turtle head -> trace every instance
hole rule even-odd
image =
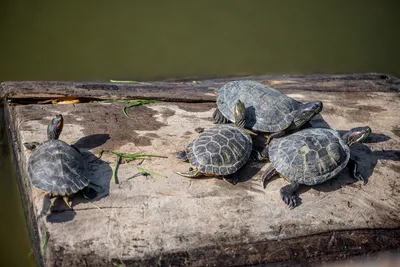
[[[235,125],[240,128],[243,128],[245,124],[245,108],[244,103],[239,100],[235,103],[234,110]]]
[[[299,108],[295,117],[293,121],[294,127],[294,128],[298,129],[299,128],[309,121],[316,115],[322,111],[323,105],[321,101],[313,101],[315,102],[310,102],[302,104]]]
[[[366,126],[362,126],[364,127],[357,127],[350,130],[343,135],[342,138],[347,144],[349,146],[350,146],[355,143],[362,142],[370,135],[372,131],[370,127]]]
[[[51,140],[51,139],[54,140],[58,139],[60,134],[61,134],[63,127],[63,117],[61,114],[57,114],[52,120],[48,126],[47,131],[48,139]]]

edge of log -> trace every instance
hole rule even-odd
[[[162,252],[156,255],[136,261],[122,261],[129,266],[207,266],[245,266],[259,264],[273,264],[274,267],[295,266],[308,266],[314,264],[348,258],[364,254],[369,254],[387,250],[395,249],[399,247],[400,234],[400,229],[360,229],[354,230],[330,231],[313,235],[277,240],[271,240],[257,243],[247,244],[228,244],[221,242],[224,245],[217,245],[201,247],[192,251],[163,253]],[[113,259],[112,262],[119,262],[118,259]],[[263,255],[263,257],[257,259],[258,255]],[[214,259],[210,263],[209,259]]]
[[[14,128],[15,124],[11,123],[8,119],[12,118],[10,113],[9,106],[6,102],[3,106],[4,112],[4,123],[6,127],[5,131],[6,131],[12,152],[11,152],[13,161],[15,168],[20,195],[21,201],[24,206],[23,210],[27,226],[30,239],[31,247],[35,260],[36,266],[41,267],[43,266],[43,259],[42,254],[40,250],[40,240],[36,218],[33,203],[29,198],[29,194],[25,193],[32,189],[30,189],[31,185],[30,183],[26,184],[23,182],[21,170],[22,170],[21,162],[18,157],[19,153],[16,153],[16,151],[21,151],[20,144],[16,135],[17,129]]]
[[[250,76],[214,79],[205,79],[195,80],[189,79],[172,81],[150,82],[135,82],[131,83],[115,82],[103,82],[95,81],[91,82],[57,81],[23,81],[5,82],[1,83],[2,89],[0,97],[7,99],[21,99],[25,98],[42,99],[67,97],[95,99],[151,99],[167,101],[200,102],[206,102],[215,101],[215,89],[217,89],[229,81],[238,80],[255,80],[270,85],[276,89],[286,92],[299,90],[318,91],[333,91],[342,92],[361,91],[370,92],[374,91],[379,92],[400,92],[400,79],[387,74],[371,73],[366,73],[362,74],[336,74],[292,75],[278,75]]]

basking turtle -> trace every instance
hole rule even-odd
[[[246,120],[245,127],[254,131],[270,133],[267,141],[267,145],[272,138],[285,135],[287,132],[299,129],[321,111],[323,106],[321,101],[309,102],[303,104],[268,86],[255,81],[244,80],[230,82],[220,88],[217,92],[217,108],[213,115],[215,123],[225,123],[234,121],[233,107],[238,100],[242,101],[246,107]]]
[[[262,175],[262,182],[264,189],[266,186],[266,182],[276,174],[279,174],[291,183],[279,189],[282,200],[291,208],[297,206],[295,192],[298,188],[299,184],[312,185],[320,184],[334,177],[348,165],[353,177],[366,183],[365,179],[358,171],[358,164],[350,155],[350,146],[355,143],[364,141],[371,133],[370,127],[365,126],[352,129],[341,136],[335,130],[323,128],[315,128],[305,129],[284,137],[272,140],[269,146],[268,152],[271,163]]]
[[[235,125],[221,125],[205,130],[194,140],[190,143],[185,151],[181,151],[177,153],[178,158],[184,161],[189,161],[195,168],[187,172],[176,172],[181,176],[193,178],[203,176],[221,176],[228,182],[235,184],[235,182],[225,178],[224,176],[232,174],[241,168],[248,160],[252,151],[252,140],[249,134],[243,129],[245,116],[245,108],[242,102],[238,100],[234,107],[235,121]]]
[[[35,149],[29,158],[28,163],[28,173],[33,184],[38,188],[48,192],[48,197],[62,197],[69,208],[71,208],[68,199],[69,196],[83,189],[89,185],[90,181],[87,176],[87,167],[84,158],[77,148],[69,145],[63,141],[57,140],[63,128],[63,118],[60,113],[53,118],[47,129],[48,140],[40,144],[34,143],[24,143],[28,149]]]

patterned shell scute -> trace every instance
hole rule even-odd
[[[190,143],[187,148],[187,156],[192,165],[205,174],[222,175],[228,175],[234,173],[246,163],[250,156],[252,148],[252,139],[245,131],[231,125],[221,125],[206,130],[200,134],[197,138]]]
[[[217,105],[219,110],[226,118],[232,122],[235,120],[233,112],[235,103],[239,100],[243,102],[246,108],[246,123],[245,127],[254,130],[264,132],[278,132],[287,128],[291,124],[299,106],[298,102],[282,93],[281,92],[261,83],[253,81],[233,81],[220,88],[217,93]]]
[[[269,147],[269,156],[271,162],[278,172],[291,181],[295,181],[301,184],[312,185],[323,183],[337,175],[340,171],[346,167],[350,157],[350,150],[346,143],[344,142],[336,131],[330,129],[316,128],[310,128],[295,133],[285,137],[272,140]]]
[[[31,181],[35,186],[52,194],[61,196],[73,194],[87,186],[89,184],[89,180],[85,175],[86,169],[84,159],[80,153],[66,143],[60,140],[49,140],[40,144],[32,154],[29,159],[28,166],[28,171]]]

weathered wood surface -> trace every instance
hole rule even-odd
[[[121,111],[123,103],[85,103],[74,105],[7,105],[6,110],[18,167],[21,191],[39,263],[49,266],[111,266],[112,262],[122,262],[127,266],[208,266],[237,266],[273,262],[283,262],[275,266],[285,266],[286,261],[305,260],[309,263],[321,260],[331,260],[357,254],[398,247],[400,243],[400,217],[398,212],[400,203],[400,94],[387,87],[382,87],[380,78],[367,82],[376,85],[365,91],[351,90],[360,86],[343,87],[337,92],[298,89],[301,79],[292,87],[293,83],[286,83],[286,87],[281,89],[300,101],[323,100],[324,108],[323,113],[312,121],[313,127],[330,127],[341,130],[368,124],[374,133],[365,144],[356,144],[352,150],[360,162],[361,171],[370,181],[364,186],[350,178],[347,169],[328,183],[313,187],[302,187],[300,191],[301,205],[291,211],[279,200],[279,188],[287,183],[282,179],[275,179],[263,190],[259,177],[266,165],[250,162],[237,174],[241,181],[236,187],[216,178],[192,180],[175,175],[176,171],[188,170],[189,165],[176,159],[174,153],[185,148],[189,141],[197,136],[196,127],[213,127],[211,115],[215,107],[213,102],[197,103],[161,102],[138,107],[130,110],[131,119],[124,117]],[[104,186],[107,190],[95,199],[92,204],[77,196],[73,198],[73,210],[69,210],[61,202],[57,204],[53,213],[42,219],[35,220],[42,207],[43,194],[29,183],[26,163],[30,153],[22,146],[23,142],[44,140],[48,122],[58,112],[65,116],[65,124],[61,139],[80,148],[88,162],[93,181]],[[95,156],[102,148],[124,152],[159,153],[168,157],[146,160],[141,164],[145,168],[164,174],[167,178],[158,176],[127,178],[138,172],[133,162],[122,164],[119,169],[119,185],[112,182],[112,170],[117,159],[107,154],[98,161]],[[26,89],[23,85],[20,92],[16,82],[5,84],[9,100],[15,95],[22,99]],[[163,99],[185,100],[183,96],[171,95],[171,91],[158,89],[151,93]],[[61,92],[61,87],[52,90],[53,84],[47,84],[45,88],[34,87],[44,92]],[[39,249],[45,232],[51,233],[46,249]],[[205,99],[203,90],[193,90],[194,100]],[[343,86],[346,80],[344,75],[336,81]],[[211,101],[216,99],[212,91],[208,92]],[[91,90],[88,97],[99,96]]]
[[[399,92],[400,88],[400,80],[395,77],[389,75],[372,73],[370,74],[336,75],[307,75],[253,76],[206,80],[191,80],[164,82],[140,83],[115,83],[93,82],[28,81],[18,82],[7,82],[3,83],[3,91],[0,95],[1,98],[17,99],[36,98],[45,98],[67,97],[71,96],[81,98],[112,99],[137,99],[135,98],[191,102],[215,101],[215,89],[220,87],[228,81],[243,79],[247,79],[256,80],[263,83],[268,84],[279,90],[286,92],[291,92],[296,90],[313,91],[332,91],[336,92],[341,91],[390,91]]]

